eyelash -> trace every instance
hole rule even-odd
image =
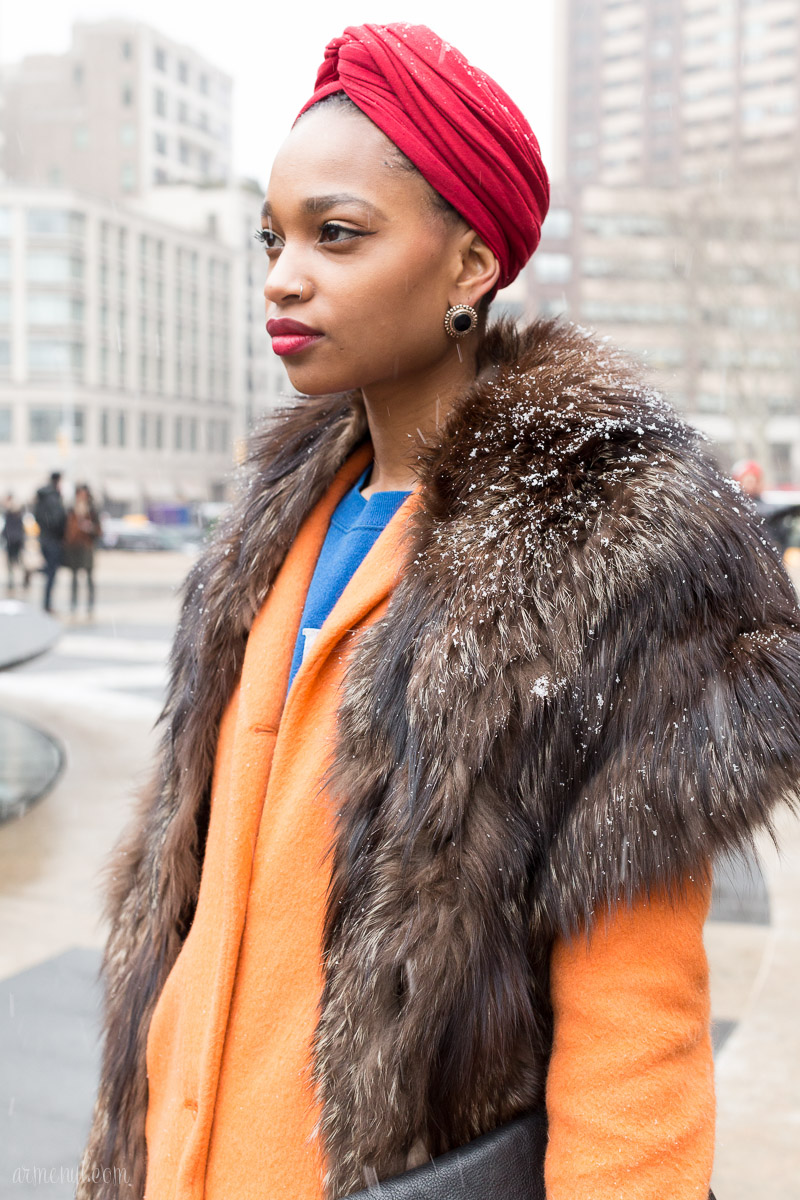
[[[366,236],[365,232],[359,231],[346,226],[338,222],[329,221],[322,224],[319,228],[320,235],[326,230],[333,230],[340,231],[348,236],[337,241],[322,243],[334,245]],[[267,253],[273,250],[281,250],[280,246],[268,244],[268,238],[279,238],[279,235],[268,229],[261,228],[256,230],[254,237],[263,244]]]

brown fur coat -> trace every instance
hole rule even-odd
[[[554,938],[589,922],[598,908],[660,885],[674,886],[710,856],[746,842],[797,782],[800,760],[800,620],[792,587],[756,516],[737,488],[718,474],[697,437],[660,398],[641,386],[623,359],[572,327],[538,321],[519,334],[507,325],[490,332],[479,382],[459,399],[434,442],[420,447],[421,505],[409,537],[406,567],[385,618],[365,631],[346,675],[330,789],[339,812],[325,942],[325,983],[314,1050],[331,1200],[404,1169],[412,1146],[437,1155],[542,1102],[551,1035],[547,958]],[[158,777],[114,859],[109,905],[111,932],[105,960],[106,1034],[102,1078],[84,1169],[117,1167],[117,1182],[84,1183],[78,1194],[96,1200],[143,1195],[146,1037],[154,1005],[190,925],[198,892],[218,724],[239,673],[249,628],[305,515],[367,430],[362,402],[352,395],[300,400],[271,417],[253,441],[244,497],[190,575],[175,645]]]

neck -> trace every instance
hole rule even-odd
[[[459,395],[474,382],[476,371],[475,348],[468,351],[462,345],[460,358],[455,348],[434,368],[388,385],[379,385],[362,390],[374,456],[373,466],[369,485],[361,492],[366,498],[375,492],[389,490],[409,491],[414,488],[418,477],[416,467],[419,450],[435,437]]]

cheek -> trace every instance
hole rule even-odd
[[[355,350],[375,352],[392,346],[395,354],[413,355],[440,343],[444,328],[444,316],[447,306],[447,289],[439,277],[441,270],[431,254],[410,259],[407,255],[399,261],[393,258],[371,271],[346,293],[341,311],[346,320],[335,322],[341,337]],[[365,343],[361,331],[369,331],[369,341]]]
[[[284,359],[291,384],[305,394],[343,391],[390,381],[435,365],[451,345],[443,327],[447,304],[447,281],[444,269],[431,250],[398,254],[396,248],[388,247],[386,252],[369,261],[335,264],[317,282],[319,297],[325,308],[327,340],[301,359]]]

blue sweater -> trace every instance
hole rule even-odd
[[[334,511],[314,572],[307,595],[294,651],[289,680],[290,688],[297,671],[327,616],[331,612],[353,574],[393,515],[410,493],[401,491],[385,491],[375,493],[367,499],[360,494],[360,489],[365,486],[372,469],[371,462],[351,489],[343,497]]]

